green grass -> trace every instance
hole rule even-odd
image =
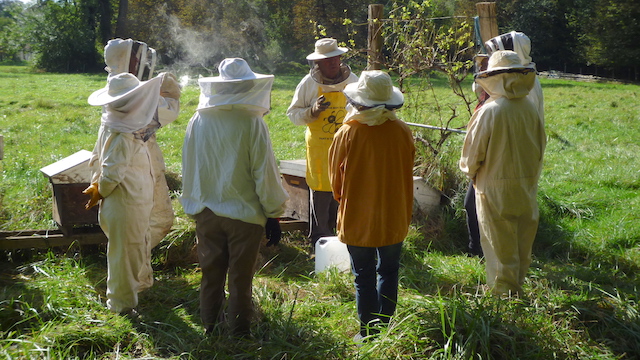
[[[135,322],[105,310],[106,262],[103,246],[65,249],[10,251],[0,255],[0,354],[9,359],[401,359],[635,359],[640,353],[640,327],[638,297],[640,250],[639,191],[640,86],[541,79],[545,95],[548,142],[539,196],[542,218],[523,300],[508,300],[485,295],[483,261],[463,255],[466,235],[462,201],[466,184],[456,167],[463,136],[452,134],[435,155],[420,143],[421,164],[415,169],[448,195],[449,202],[440,215],[412,225],[402,258],[399,307],[393,324],[376,339],[358,348],[351,340],[358,328],[351,275],[332,271],[316,275],[303,234],[287,233],[278,249],[262,248],[253,296],[258,310],[252,339],[236,340],[226,334],[205,338],[199,321],[198,306],[199,269],[193,254],[193,224],[174,198],[175,229],[154,252],[155,286],[140,294],[141,321]],[[92,150],[99,124],[100,109],[86,104],[87,95],[104,85],[105,75],[34,74],[19,66],[0,66],[0,132],[4,137],[4,159],[0,161],[0,230],[56,228],[51,216],[51,186],[38,169],[80,150]],[[435,76],[432,89],[414,85],[400,116],[408,121],[440,125],[456,111],[450,127],[464,126],[469,116],[460,100],[450,96],[445,80]],[[272,97],[273,109],[266,118],[278,160],[304,158],[304,127],[292,126],[285,114],[299,76],[277,76]],[[158,134],[170,173],[179,181],[181,149],[184,129],[196,106],[199,91],[193,83],[184,89],[180,117]],[[438,132],[415,129],[418,137],[433,144],[439,140]],[[174,185],[174,197],[179,194],[179,186]]]

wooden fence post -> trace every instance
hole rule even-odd
[[[478,2],[476,6],[479,18],[481,40],[483,43],[492,38],[499,35],[498,30],[496,7],[496,2]]]
[[[383,41],[381,33],[382,25],[381,19],[382,20],[384,5],[380,4],[370,4],[368,8],[368,45],[367,70],[377,70],[381,69],[382,57],[382,47]]]

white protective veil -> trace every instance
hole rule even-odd
[[[216,77],[205,77],[198,80],[201,90],[197,110],[234,105],[244,105],[245,108],[256,110],[264,114],[268,113],[270,109],[270,100],[271,92],[274,76],[254,73],[243,59],[237,58],[229,58],[224,60],[219,66],[220,75]]]
[[[88,104],[96,106],[103,106],[102,123],[119,132],[131,133],[148,125],[153,119],[155,115],[160,96],[161,77],[157,77],[147,81],[139,81],[133,74],[127,73],[122,73],[107,77],[107,86],[91,94],[88,99]]]

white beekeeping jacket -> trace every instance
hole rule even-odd
[[[272,148],[267,127],[262,118],[263,108],[258,108],[254,105],[237,104],[218,106],[198,110],[191,119],[188,125],[183,147],[182,167],[183,179],[183,192],[181,200],[185,213],[192,215],[199,214],[206,206],[217,215],[264,226],[267,218],[276,218],[281,216],[288,196],[283,187]]]

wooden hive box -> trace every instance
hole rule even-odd
[[[289,194],[290,198],[287,202],[284,217],[286,218],[309,223],[310,207],[309,198],[310,194],[306,181],[306,160],[282,160],[280,163],[280,170],[283,180],[283,186]]]
[[[89,200],[89,196],[81,192],[90,185],[90,171],[88,165],[91,156],[91,152],[85,150],[81,150],[71,155],[39,170],[49,179],[53,188],[53,218],[65,234],[70,234],[74,226],[98,225],[98,205],[88,210],[84,209],[85,203]]]

